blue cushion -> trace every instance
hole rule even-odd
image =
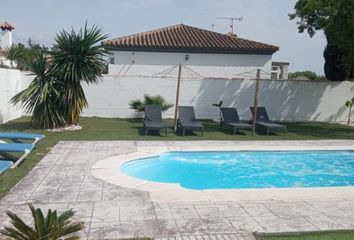
[[[14,143],[0,143],[0,152],[20,152],[31,151],[33,149],[34,145],[32,144]]]
[[[25,139],[29,140],[42,139],[46,136],[42,134],[32,134],[26,133],[8,132],[0,132],[0,138],[9,139]]]
[[[1,160],[0,161],[0,174],[2,173],[9,168],[10,168],[13,163],[11,162],[13,161]]]

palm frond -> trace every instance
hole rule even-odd
[[[147,105],[160,105],[162,111],[166,111],[172,107],[173,107],[173,104],[169,103],[167,103],[165,99],[160,95],[153,96],[151,95],[145,94],[144,96],[144,100],[142,101],[138,99],[137,99],[130,101],[129,105],[131,109],[134,109],[140,112],[144,111],[144,106]]]

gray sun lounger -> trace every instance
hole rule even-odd
[[[268,136],[270,131],[275,132],[284,132],[285,135],[287,132],[287,127],[283,125],[272,122],[269,118],[265,107],[258,107],[257,109],[256,124],[262,127],[266,128],[266,133]],[[250,107],[250,109],[253,117],[253,115],[254,107]]]
[[[24,160],[34,147],[34,145],[33,144],[13,143],[0,143],[0,155],[4,156],[5,157],[14,162],[14,164],[10,167],[13,168],[14,168]],[[10,153],[18,153],[22,154],[21,157],[16,160]]]
[[[179,106],[178,109],[179,116],[178,123],[178,128],[182,131],[182,135],[185,136],[186,129],[187,130],[192,130],[201,131],[201,136],[203,136],[204,131],[204,127],[201,123],[196,120],[195,115],[194,108],[191,106]]]
[[[251,130],[253,135],[252,126],[252,125],[245,123],[241,122],[238,114],[236,108],[229,108],[224,107],[220,108],[221,113],[221,117],[220,130],[222,130],[223,125],[229,126],[233,128],[233,134],[236,135],[238,129],[244,129]]]
[[[151,130],[159,130],[164,129],[165,131],[165,136],[167,136],[167,124],[162,121],[162,116],[161,107],[158,105],[145,105],[144,108],[145,114],[144,123],[145,135],[147,135],[150,129]]]

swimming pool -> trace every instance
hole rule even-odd
[[[271,152],[267,151],[243,152],[232,151],[218,152],[171,152],[160,154],[159,156],[131,161],[121,165],[121,170],[124,174],[148,181],[167,183],[176,183],[185,188],[197,190],[212,189],[232,189],[255,188],[278,188],[301,187],[319,187],[354,186],[354,151],[287,151],[281,152],[275,151]]]

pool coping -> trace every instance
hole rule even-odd
[[[119,155],[100,160],[93,165],[91,169],[93,176],[106,182],[123,187],[149,192],[152,201],[159,202],[223,202],[234,201],[243,202],[252,201],[295,200],[325,200],[334,199],[349,200],[354,198],[354,186],[338,187],[317,187],[295,188],[271,188],[249,189],[223,189],[201,190],[194,190],[183,188],[178,184],[151,182],[126,175],[120,171],[120,166],[125,163],[133,160],[155,156],[165,152],[182,151],[302,151],[311,150],[315,151],[332,150],[354,150],[354,140],[306,140],[302,141],[182,141],[136,141],[136,152]]]

